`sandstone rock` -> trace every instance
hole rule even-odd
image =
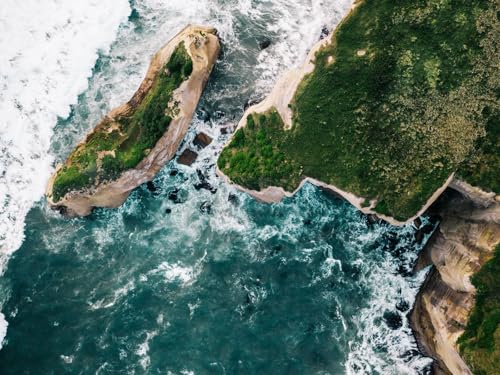
[[[433,267],[417,296],[411,315],[411,321],[420,349],[427,355],[435,359],[434,374],[472,374],[458,352],[456,342],[463,332],[474,304],[475,290],[470,280],[471,276],[489,259],[493,256],[493,250],[500,241],[500,204],[490,204],[485,209],[483,192],[468,189],[464,196],[450,195],[445,203],[441,202],[439,208],[442,221],[423,251],[417,264],[418,270],[432,263]]]

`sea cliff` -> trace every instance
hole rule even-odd
[[[58,165],[48,184],[47,195],[49,205],[69,216],[84,216],[90,214],[94,207],[103,207],[114,208],[120,206],[126,199],[132,190],[153,178],[158,171],[175,155],[179,145],[186,133],[203,90],[220,51],[220,44],[214,28],[201,26],[188,26],[180,32],[154,55],[145,78],[136,92],[128,102],[108,113],[75,149],[70,155],[64,164]]]
[[[485,263],[493,257],[495,248],[500,242],[500,196],[485,192],[462,181],[457,180],[452,183],[453,190],[449,189],[436,205],[431,208],[429,214],[438,215],[441,219],[438,229],[434,233],[420,257],[416,270],[433,265],[417,297],[411,316],[412,325],[418,342],[423,352],[435,359],[434,369],[436,374],[471,374],[472,372],[461,357],[457,341],[464,333],[474,306],[477,291],[471,281],[472,276],[478,272]]]

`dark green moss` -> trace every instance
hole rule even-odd
[[[498,246],[492,259],[483,266],[478,273],[473,276],[472,281],[474,285],[477,289],[477,293],[475,306],[470,316],[468,324],[463,335],[459,338],[458,342],[461,354],[475,375],[489,375],[498,374],[498,366],[500,362],[500,250],[500,246]]]
[[[495,72],[498,59],[498,33],[493,32],[497,24],[496,6],[494,0],[364,0],[338,28],[333,37],[333,43],[317,52],[315,70],[300,84],[291,107],[294,114],[293,127],[287,136],[276,133],[277,139],[288,139],[282,151],[301,174],[329,183],[368,199],[376,199],[379,203],[376,208],[379,212],[404,220],[414,215],[446,180],[474,152],[477,140],[484,132],[487,120],[482,111],[488,106],[497,106],[498,76]],[[497,177],[498,166],[489,162],[481,178],[491,181]],[[236,164],[226,170],[231,179],[239,177]],[[278,177],[274,180],[267,180],[269,184],[285,186]],[[498,145],[498,135],[490,132],[485,139],[495,138],[494,144]],[[232,152],[247,153],[243,148]]]
[[[173,92],[192,72],[193,67],[192,61],[185,48],[184,42],[177,46],[170,59],[156,79],[148,93],[131,115],[119,118],[114,122],[104,123],[87,137],[86,143],[77,148],[69,157],[67,165],[58,172],[53,187],[53,198],[55,203],[68,192],[89,187],[99,181],[115,179],[125,170],[135,167],[147,154],[148,150],[154,147],[156,143],[166,131],[175,113],[166,114],[167,105],[171,101]],[[98,154],[105,151],[112,151],[114,156],[105,153],[101,160],[101,167],[98,168]],[[171,112],[176,112],[174,107]]]

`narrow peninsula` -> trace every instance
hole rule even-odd
[[[48,201],[51,206],[70,216],[84,216],[89,214],[94,207],[118,207],[124,202],[132,190],[153,178],[158,171],[175,155],[179,145],[187,131],[200,97],[220,51],[220,45],[215,28],[200,26],[187,26],[154,55],[145,78],[132,98],[126,103],[107,114],[76,148],[69,156],[65,163],[58,166],[48,185],[47,192]]]

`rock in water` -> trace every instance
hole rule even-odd
[[[193,163],[196,159],[198,155],[197,153],[189,149],[185,149],[179,157],[177,161],[180,165],[181,164],[189,166],[193,164]]]
[[[267,48],[271,45],[271,40],[269,38],[265,38],[258,42],[260,50],[263,50]]]
[[[325,24],[322,28],[320,36],[320,40],[322,40],[326,38],[330,33],[330,32],[326,25]]]
[[[197,134],[193,141],[194,144],[199,147],[204,148],[209,145],[212,141],[212,139],[210,136],[203,132],[201,132]]]
[[[47,196],[50,206],[70,216],[86,216],[96,207],[116,208],[122,204],[133,189],[146,182],[151,181],[160,170],[175,154],[190,125],[197,104],[219,54],[220,46],[215,28],[200,26],[187,26],[154,55],[145,78],[131,100],[107,114],[76,148],[64,164],[58,166],[47,187]],[[144,109],[153,111],[156,107],[148,108],[145,99],[153,96],[168,103],[160,102],[164,111],[164,117],[160,118],[165,129],[163,133],[155,133],[147,140],[152,144],[139,153],[131,151],[127,153],[117,147],[123,144],[132,145],[136,139],[129,138],[128,134],[143,134],[140,128],[138,132],[126,132],[128,126],[140,127],[144,117]],[[171,79],[176,88],[168,94],[167,99],[154,90],[154,82],[162,82]],[[93,170],[91,177],[86,174],[91,169],[79,156],[83,150],[92,160]],[[102,139],[113,145],[103,149],[94,145]],[[141,112],[136,111],[144,103]],[[193,159],[194,154],[190,154],[188,160]],[[180,57],[181,61],[173,56]]]

